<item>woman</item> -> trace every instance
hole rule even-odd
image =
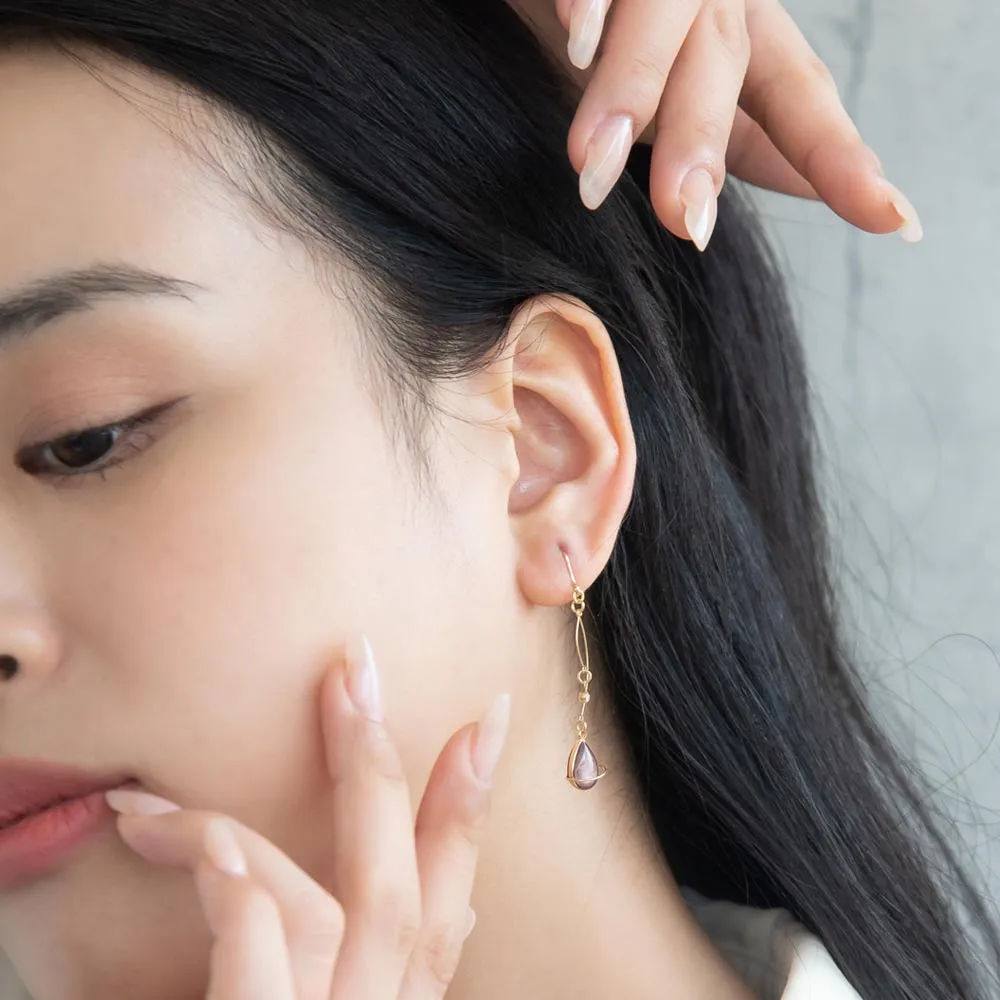
[[[622,998],[688,1000],[985,998],[998,932],[922,801],[925,794],[874,725],[838,642],[814,480],[803,364],[774,267],[736,191],[724,189],[707,253],[665,229],[653,213],[678,207],[641,146],[597,211],[583,205],[564,145],[574,98],[523,22],[501,2],[366,0],[249,5],[232,0],[0,0],[1,227],[0,423],[11,459],[0,476],[3,574],[0,878],[0,940],[34,999],[358,1000]],[[986,945],[979,957],[962,917]],[[892,213],[888,200],[854,210]]]

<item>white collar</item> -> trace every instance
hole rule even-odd
[[[726,900],[711,900],[690,888],[682,886],[681,891],[693,914],[712,941],[754,994],[762,1000],[861,1000],[818,937],[808,932],[785,908],[763,909],[742,905]]]

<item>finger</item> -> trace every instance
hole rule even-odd
[[[421,901],[410,795],[400,758],[384,724],[377,667],[370,644],[364,638],[349,650],[347,678],[332,674],[325,686],[328,763],[334,786],[335,889],[347,917],[344,941],[334,975],[333,997],[337,1000],[396,997],[420,930]]]
[[[162,814],[126,812],[118,818],[118,829],[123,839],[131,848],[151,862],[196,871],[204,858],[206,829],[211,821],[224,818],[246,859],[251,879],[277,904],[283,923],[297,997],[328,996],[344,931],[344,914],[337,900],[265,837],[232,819],[213,812],[182,809]],[[108,802],[118,810],[161,809],[165,800],[139,792],[117,790],[107,793]]]
[[[571,162],[580,175],[580,194],[585,206],[595,209],[602,203],[622,173],[634,139],[644,131],[657,112],[668,75],[701,5],[701,0],[619,0],[613,10],[605,34],[604,49],[585,91],[569,134],[568,146]]]
[[[443,749],[429,778],[416,821],[416,841],[423,905],[423,927],[406,972],[403,994],[408,1000],[439,1000],[444,996],[457,970],[462,950],[469,931],[469,906],[479,854],[480,835],[489,817],[491,780],[508,734],[511,701],[507,694],[497,698],[478,725],[462,728]]]
[[[784,156],[838,215],[859,228],[878,233],[899,232],[903,238],[914,243],[922,237],[922,228],[914,208],[901,192],[882,178],[877,158],[864,142],[839,97],[832,77],[778,0],[755,0],[748,9],[747,20],[753,51],[740,105],[763,129]]]
[[[560,19],[569,32],[567,51],[570,62],[580,70],[585,70],[590,67],[597,52],[604,30],[612,0],[558,0],[557,7]]]
[[[672,69],[657,117],[657,138],[653,148],[650,176],[650,195],[660,220],[677,236],[691,239],[700,250],[705,250],[717,218],[717,198],[725,179],[726,152],[733,127],[739,97],[750,56],[749,38],[743,18],[742,3],[718,0],[702,8]]]
[[[819,200],[819,195],[808,181],[801,176],[774,145],[762,128],[741,109],[737,109],[733,130],[726,159],[728,172],[754,186],[805,199]]]
[[[208,923],[214,935],[207,1000],[295,1000],[296,992],[281,913],[273,897],[249,878],[247,864],[232,831],[224,821],[216,821],[206,827],[206,858],[197,866],[195,879]],[[299,1000],[320,1000],[320,994],[298,994]]]

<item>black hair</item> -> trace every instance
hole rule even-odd
[[[622,181],[598,212],[584,209],[564,146],[575,103],[566,78],[502,0],[0,0],[0,34],[57,43],[87,42],[188,86],[237,123],[265,183],[267,201],[286,226],[343,255],[366,280],[383,364],[407,390],[477,369],[501,343],[514,308],[538,293],[566,293],[584,300],[607,323],[620,364],[639,455],[634,495],[609,563],[589,592],[603,667],[650,815],[677,880],[711,897],[788,910],[821,940],[864,1000],[986,1000],[987,968],[1000,966],[1000,932],[932,811],[928,783],[896,751],[868,711],[863,683],[842,652],[824,521],[816,487],[814,434],[804,362],[777,267],[735,183],[723,190],[717,230],[705,255],[663,229],[649,204],[649,149],[637,147]],[[983,945],[974,950],[963,917]]]

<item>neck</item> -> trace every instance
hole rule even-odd
[[[591,791],[579,791],[565,780],[566,759],[573,740],[572,724],[566,730],[561,744],[548,724],[546,738],[512,733],[508,765],[495,786],[493,816],[483,848],[473,903],[478,923],[467,944],[459,974],[448,994],[450,1000],[501,1000],[514,996],[528,1000],[607,1000],[754,1000],[750,992],[708,939],[687,906],[665,861],[628,773],[624,748],[614,743],[609,726],[591,723],[592,746],[609,773]]]

